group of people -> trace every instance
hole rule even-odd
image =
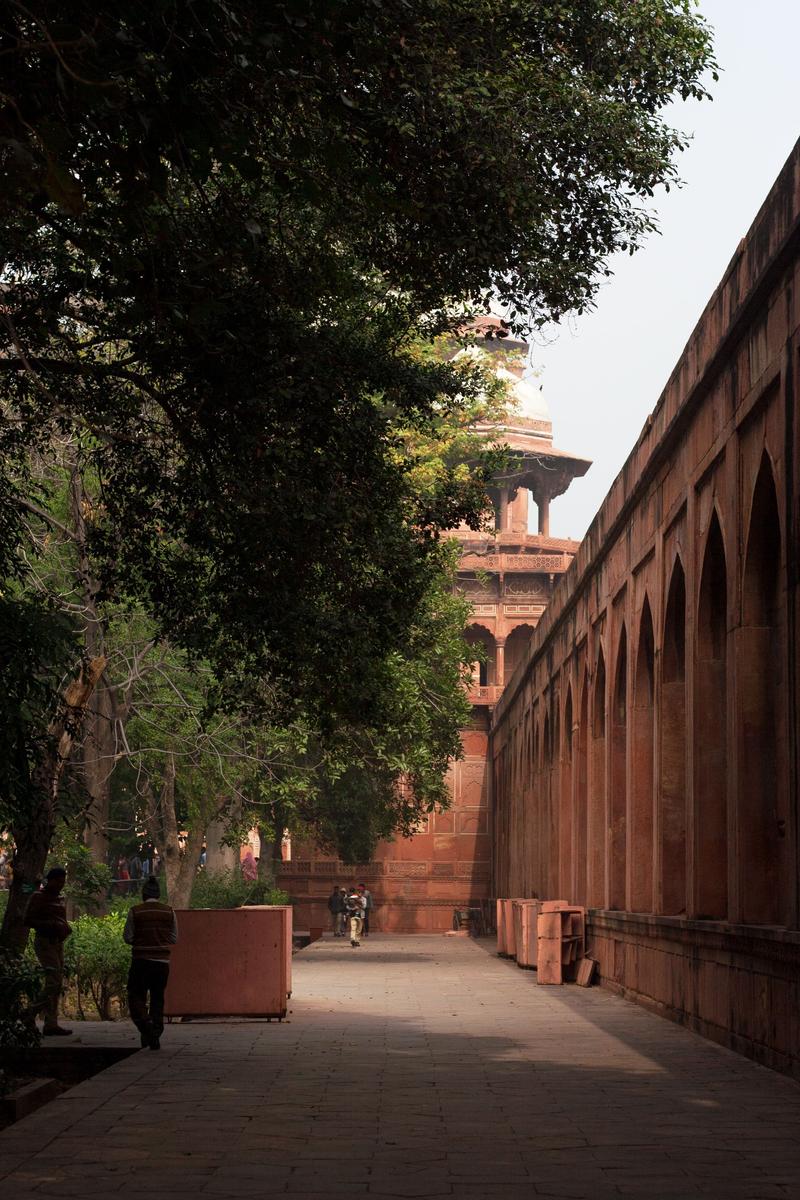
[[[372,894],[363,882],[348,888],[336,884],[328,900],[328,906],[332,919],[334,937],[346,937],[349,932],[351,948],[360,946],[361,938],[369,936],[370,914],[374,906]]]
[[[132,954],[127,983],[127,994],[130,1015],[139,1032],[142,1046],[158,1051],[164,1026],[164,997],[168,979],[171,948],[177,942],[178,932],[174,910],[160,900],[160,883],[151,873],[144,881],[142,888],[142,902],[129,910],[123,933],[123,940],[131,946]],[[34,950],[46,978],[41,999],[29,1008],[27,1016],[32,1020],[42,1015],[44,1036],[68,1036],[73,1031],[60,1025],[58,1019],[59,1001],[63,987],[64,963],[64,944],[72,931],[68,920],[63,892],[66,881],[65,867],[54,867],[47,873],[43,886],[31,896],[26,911],[26,923],[34,932]]]
[[[151,875],[158,875],[161,868],[161,857],[157,849],[148,844],[130,856],[120,855],[113,866],[114,882],[115,888],[122,894],[134,891],[138,883]]]

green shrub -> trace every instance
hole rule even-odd
[[[113,1020],[115,1016],[126,1011],[126,987],[131,955],[130,947],[124,943],[122,936],[126,917],[126,912],[114,911],[105,917],[81,916],[72,924],[73,933],[65,942],[65,966],[76,988],[79,1017],[84,1018],[83,1001],[88,998],[92,1001],[101,1020]],[[113,1009],[116,1003],[118,1012]]]
[[[284,905],[289,903],[288,894],[275,886],[270,879],[260,879],[250,882],[245,880],[240,870],[235,869],[213,873],[202,871],[198,873],[194,883],[190,904],[190,908],[235,908],[245,905]]]
[[[32,1003],[39,999],[43,990],[43,973],[37,963],[30,958],[0,947],[0,1051],[12,1048],[25,1048],[38,1045],[39,1037],[34,1020],[25,1016],[26,1011]]]

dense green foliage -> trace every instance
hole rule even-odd
[[[7,829],[29,810],[34,801],[33,777],[37,763],[46,751],[50,741],[48,726],[54,710],[58,687],[81,653],[70,618],[50,602],[33,595],[4,595],[0,591],[0,661],[2,665],[2,686],[0,690],[0,828]]]
[[[707,32],[685,0],[573,3],[424,0],[421,4],[234,1],[84,3],[13,7],[5,30],[6,304],[11,315],[0,336],[14,420],[8,446],[39,444],[63,428],[91,431],[106,520],[94,532],[105,548],[107,583],[145,589],[162,625],[179,641],[290,681],[289,694],[326,713],[362,713],[379,685],[369,668],[401,643],[438,563],[430,536],[475,509],[476,493],[447,481],[420,506],[391,455],[393,418],[424,425],[439,405],[457,406],[472,387],[467,371],[412,356],[407,337],[454,298],[481,298],[492,285],[539,321],[588,302],[607,254],[637,243],[651,221],[638,199],[675,174],[671,156],[682,140],[658,114],[671,95],[703,95],[699,75],[710,63]]]
[[[126,988],[131,956],[130,948],[122,939],[126,915],[123,910],[115,909],[105,916],[99,917],[86,914],[79,917],[73,922],[71,935],[65,942],[65,969],[70,981],[76,988],[79,1013],[83,1015],[84,1001],[91,1001],[100,1020],[111,1020],[115,1014],[115,1010],[125,1012],[127,1004]]]
[[[3,237],[3,307],[0,316],[0,589],[0,646],[11,665],[1,802],[12,823],[50,784],[31,777],[70,655],[66,613],[79,634],[72,670],[85,654],[109,660],[102,683],[117,741],[101,762],[131,757],[120,712],[131,701],[130,656],[114,646],[152,645],[162,670],[136,685],[130,729],[146,780],[144,809],[158,793],[171,821],[248,804],[279,833],[288,811],[349,856],[392,828],[408,832],[420,810],[445,798],[441,777],[463,721],[461,611],[450,597],[452,560],[439,535],[461,521],[479,526],[496,457],[484,448],[465,459],[458,431],[499,399],[483,372],[466,358],[450,363],[429,348],[493,290],[517,324],[540,325],[589,304],[610,253],[637,245],[653,224],[645,203],[655,187],[672,182],[681,138],[660,115],[671,97],[705,95],[704,73],[713,66],[707,29],[686,0],[418,0],[346,0],[333,6],[323,0],[33,0],[8,6],[0,35],[0,215]],[[73,578],[56,588],[31,566],[31,538],[44,557],[60,535],[71,545],[59,562]],[[28,875],[44,860],[33,838]],[[162,698],[179,676],[180,704]],[[219,720],[232,754],[219,752]],[[188,736],[195,748],[175,767]]]
[[[195,880],[191,896],[191,908],[220,908],[224,909],[237,908],[244,905],[284,905],[289,903],[289,896],[269,880],[260,878],[251,882],[244,879],[241,870],[235,868],[229,871],[214,872],[200,871]]]
[[[20,956],[0,947],[0,1051],[7,1048],[28,1048],[38,1044],[38,1032],[33,1021],[25,1019],[25,1010],[41,995],[43,987],[43,975],[37,964],[29,958]]]

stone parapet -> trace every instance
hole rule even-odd
[[[589,953],[598,963],[598,979],[603,985],[719,1043],[751,1057],[762,1064],[800,1078],[800,931],[613,911],[590,910],[588,923]]]
[[[551,598],[491,715],[490,752],[495,896],[557,895],[593,910],[595,945],[605,983],[760,1061],[797,1072],[800,897],[800,589],[798,585],[800,430],[797,396],[800,355],[800,147],[798,143],[709,302],[649,419],[567,571],[557,578]]]

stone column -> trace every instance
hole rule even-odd
[[[509,488],[500,488],[498,516],[498,532],[505,533],[508,528]]]
[[[550,496],[544,495],[537,500],[538,510],[538,533],[543,536],[547,537],[550,533],[550,520],[549,516]]]
[[[505,638],[497,639],[495,645],[495,678],[497,686],[503,687],[505,683],[504,675],[505,669],[504,651],[505,649]]]
[[[528,531],[528,492],[526,488],[520,487],[517,492],[510,506],[510,517],[511,515],[510,527],[512,532],[525,535]]]

